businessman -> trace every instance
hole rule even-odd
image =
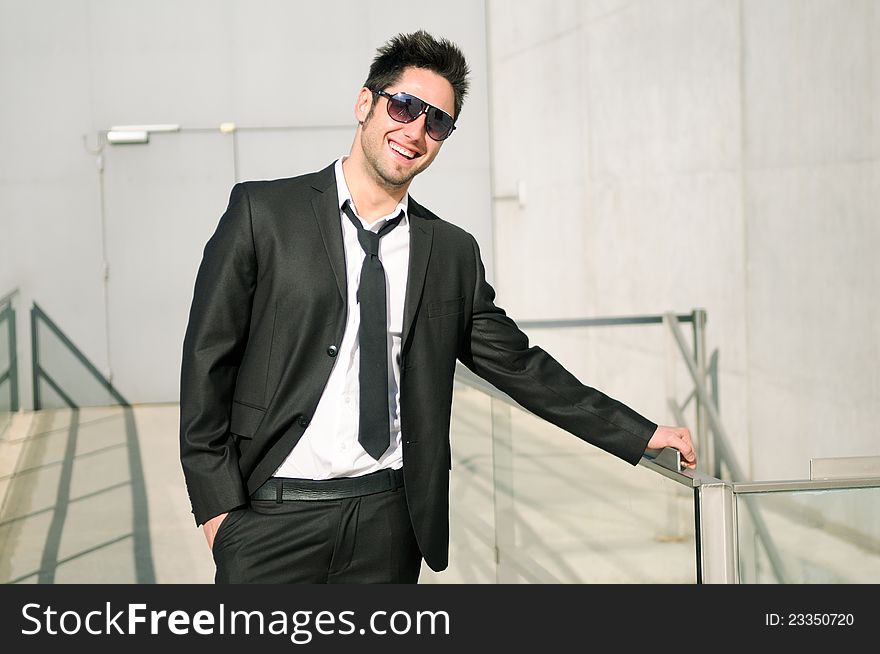
[[[353,108],[358,123],[350,153],[318,172],[288,179],[235,184],[227,209],[203,252],[183,348],[181,384],[181,460],[196,522],[202,526],[215,560],[217,583],[416,583],[422,560],[438,572],[448,564],[449,427],[456,359],[532,412],[633,465],[647,448],[675,447],[691,469],[697,462],[688,429],[657,425],[625,405],[582,383],[528,339],[495,303],[475,239],[465,231],[437,217],[407,194],[411,180],[429,166],[454,131],[468,87],[466,60],[455,44],[420,31],[394,37],[378,50]]]

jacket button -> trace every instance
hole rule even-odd
[[[327,354],[331,357],[335,357],[338,353],[338,348],[336,345],[332,345],[327,348]]]
[[[310,422],[308,417],[306,416],[302,416],[299,421],[300,426],[305,427],[307,427],[309,423]]]

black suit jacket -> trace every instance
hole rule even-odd
[[[345,323],[347,296],[343,241],[333,165],[319,172],[289,179],[240,183],[233,188],[229,204],[205,250],[197,278],[183,349],[181,381],[181,460],[197,524],[248,502],[249,494],[269,478],[300,439],[321,397],[335,360],[330,346],[341,344]],[[470,233],[442,220],[410,198],[410,257],[402,335],[400,408],[406,493],[412,522],[423,557],[433,570],[445,569],[448,559],[449,427],[456,359],[537,415],[635,465],[657,425],[629,408],[579,381],[542,349],[529,346],[528,339],[494,302],[494,291],[486,281],[478,245]]]

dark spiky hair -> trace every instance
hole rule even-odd
[[[458,118],[468,87],[469,67],[461,50],[452,42],[444,38],[437,39],[422,29],[409,34],[401,33],[391,39],[379,48],[370,68],[368,77],[363,86],[375,91],[383,90],[397,83],[406,68],[413,67],[427,69],[441,76],[449,82],[453,88],[455,99],[455,118]]]

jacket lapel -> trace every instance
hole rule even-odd
[[[330,262],[343,303],[347,303],[347,283],[342,228],[333,165],[317,173],[313,188],[320,193],[314,197],[311,202],[327,255]],[[410,235],[410,248],[409,265],[402,330],[402,348],[406,346],[421,302],[433,241],[433,223],[421,207],[410,197],[409,205]]]
[[[347,299],[347,287],[342,230],[333,164],[319,173],[313,187],[321,193],[313,198],[311,203],[323,241],[325,249],[331,265],[344,306]]]
[[[410,234],[410,248],[409,267],[404,309],[402,332],[402,350],[406,347],[415,317],[421,302],[433,241],[433,222],[426,218],[421,208],[411,197],[409,202]]]

